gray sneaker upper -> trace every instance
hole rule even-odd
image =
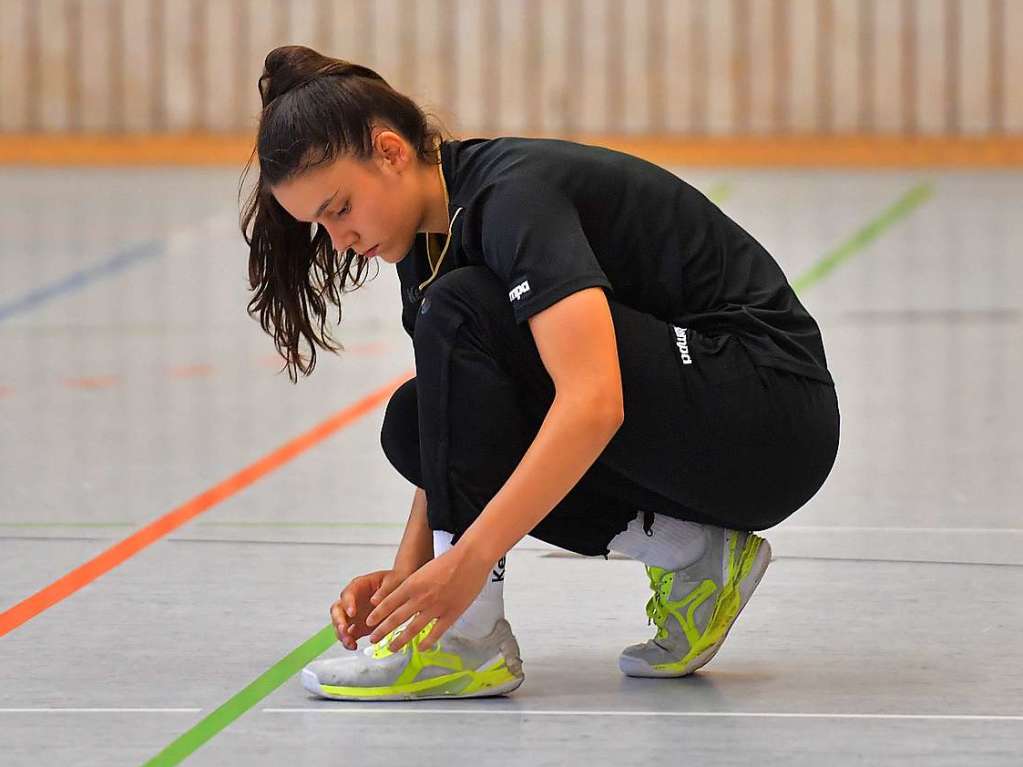
[[[381,642],[341,656],[314,661],[305,668],[314,673],[320,684],[341,687],[384,687],[392,685],[400,677],[412,658],[413,652],[410,642],[399,652],[374,658],[374,651],[383,642],[389,642],[391,637],[385,637]],[[449,628],[434,647],[419,656],[427,661],[434,652],[456,656],[466,669],[477,669],[500,654],[504,655],[506,664],[513,675],[522,675],[519,647],[508,622],[503,618],[498,620],[493,631],[483,639],[475,639],[459,634],[454,627]],[[452,673],[453,669],[447,666],[427,665],[415,676],[417,681]]]
[[[706,630],[717,603],[717,597],[728,576],[729,554],[728,534],[735,531],[715,526],[705,525],[706,546],[700,558],[691,564],[678,570],[670,571],[646,567],[655,593],[648,604],[648,615],[664,628],[659,627],[656,636],[643,643],[627,647],[622,654],[654,665],[678,661],[688,653],[693,642]],[[740,530],[735,550],[741,553],[749,534]]]

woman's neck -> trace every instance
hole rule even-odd
[[[448,202],[444,181],[442,175],[442,165],[426,164],[423,168],[422,180],[424,193],[424,214],[420,230],[429,233],[447,234],[449,225]]]

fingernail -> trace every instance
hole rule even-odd
[[[350,606],[346,610],[347,615],[351,617],[352,616],[354,616],[355,612],[355,608]]]

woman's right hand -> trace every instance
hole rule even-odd
[[[337,639],[349,650],[357,650],[357,639],[372,633],[373,627],[366,627],[365,620],[374,607],[402,583],[410,574],[391,569],[377,571],[354,578],[341,592],[337,601],[332,604],[330,613]]]

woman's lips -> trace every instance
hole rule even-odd
[[[375,256],[380,244],[376,245],[364,254],[364,258],[369,258]]]

